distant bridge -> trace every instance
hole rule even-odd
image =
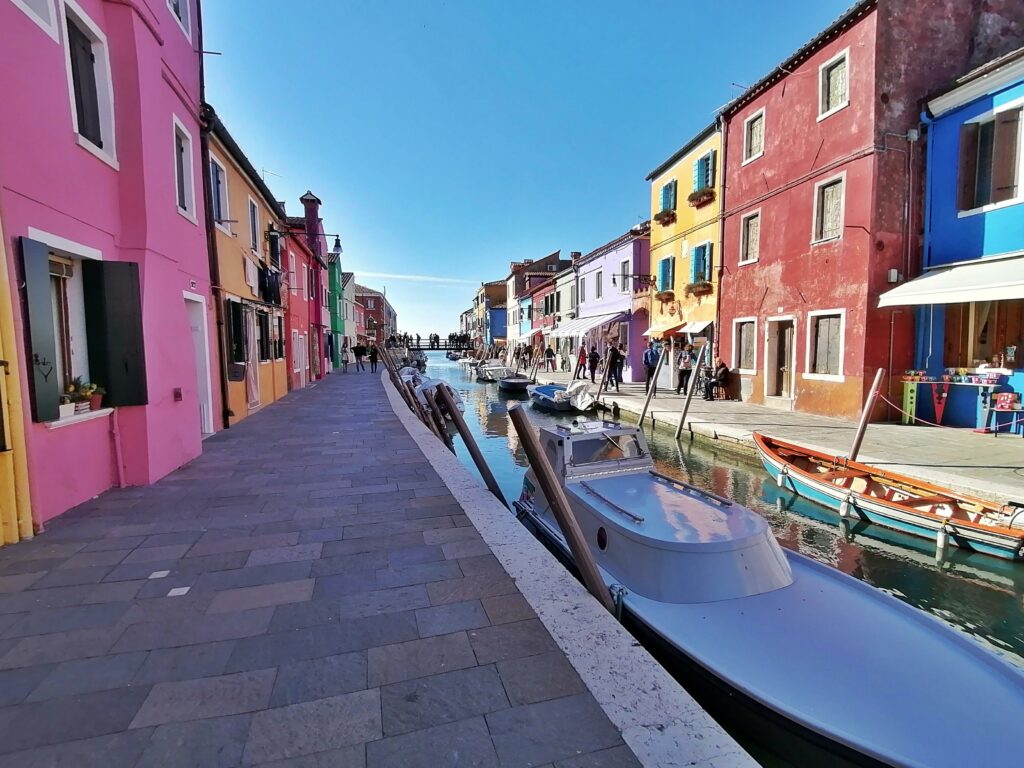
[[[449,342],[446,338],[442,338],[439,342],[430,343],[429,339],[421,339],[419,342],[414,338],[409,340],[408,349],[415,351],[470,351],[474,348],[472,342],[453,341]],[[405,346],[404,341],[400,340],[396,346],[401,347]]]

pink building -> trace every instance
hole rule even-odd
[[[18,0],[0,3],[2,93],[0,115],[4,141],[0,142],[0,213],[14,308],[13,327],[18,346],[33,520],[37,526],[115,485],[149,484],[200,454],[202,434],[214,432],[214,414],[219,412],[216,327],[211,307],[200,145],[201,55],[198,0],[134,0],[114,3],[101,0]],[[101,408],[75,414],[61,399],[67,385],[78,377],[106,388]]]

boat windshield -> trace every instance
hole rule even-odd
[[[600,433],[589,439],[576,439],[572,441],[572,465],[581,465],[638,458],[645,455],[635,435],[627,434],[610,435],[605,433]]]

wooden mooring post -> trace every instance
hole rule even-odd
[[[708,348],[708,343],[702,346],[695,365],[691,370],[691,373],[683,409],[680,416],[680,421],[676,429],[674,437],[677,442],[680,438],[688,412],[704,358],[705,353]]]
[[[457,430],[462,438],[487,487],[504,506],[509,506],[502,493],[500,487],[485,460],[462,415],[453,399],[444,386],[439,386],[436,391],[449,416],[455,425]]]
[[[884,372],[884,368],[878,368],[870,391],[861,414],[854,440],[849,453],[849,460],[855,461],[859,453],[864,435],[878,394]]]
[[[454,446],[443,416],[439,408],[433,393],[428,389],[424,389],[423,393],[433,417],[439,436],[445,444],[447,448],[454,453]]]
[[[584,584],[591,593],[609,612],[614,613],[615,609],[609,590],[605,585],[573,511],[553,468],[542,451],[539,441],[531,423],[520,403],[514,403],[508,412],[542,490],[554,513],[560,528],[568,543],[575,563],[583,578]]]
[[[648,385],[647,395],[641,412],[638,421],[639,428],[643,429],[643,423],[649,408],[650,402],[656,391],[657,387],[657,380],[664,362],[669,353],[667,345],[663,350],[659,358],[652,378]]]

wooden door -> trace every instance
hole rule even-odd
[[[792,397],[794,325],[792,320],[786,320],[777,322],[776,369],[775,381],[776,385],[774,395],[782,397]]]

